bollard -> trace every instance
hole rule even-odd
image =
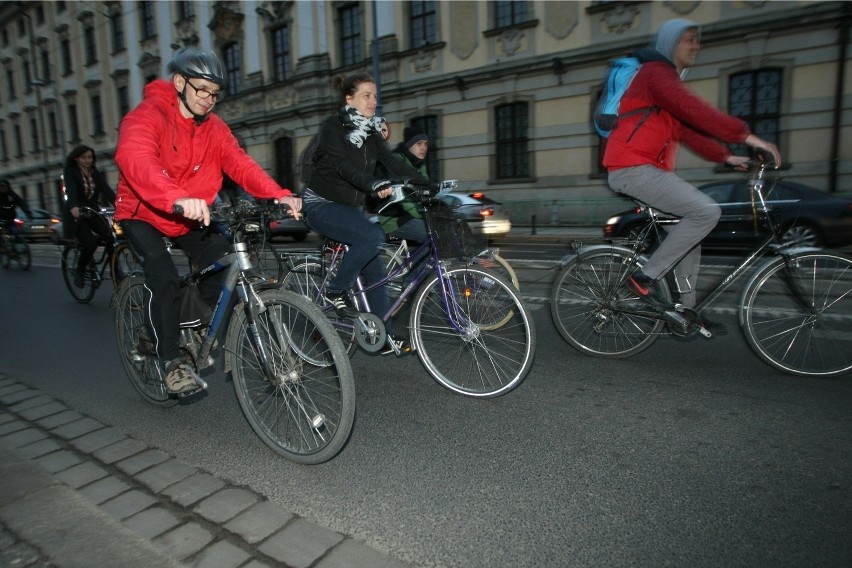
[[[531,235],[535,235],[536,233],[536,215],[532,215],[531,218]]]

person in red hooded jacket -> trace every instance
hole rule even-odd
[[[744,121],[720,111],[686,87],[682,79],[689,68],[694,66],[700,47],[700,28],[696,23],[685,19],[674,19],[663,23],[656,35],[654,47],[639,50],[634,54],[643,63],[621,100],[619,108],[619,122],[607,141],[603,164],[607,168],[609,185],[615,191],[628,195],[660,210],[681,218],[644,266],[627,280],[627,287],[640,298],[659,306],[655,285],[677,264],[680,303],[686,307],[695,306],[695,286],[700,265],[700,242],[716,225],[721,213],[718,203],[673,173],[679,142],[683,143],[705,159],[742,169],[749,158],[735,155],[719,141],[750,146],[771,155],[777,166],[782,162],[776,146],[752,134]]]
[[[228,251],[228,241],[222,234],[210,228],[210,208],[222,186],[223,172],[257,198],[275,198],[289,205],[298,218],[302,201],[282,188],[243,150],[225,122],[212,112],[226,82],[223,65],[214,52],[188,47],[178,51],[168,66],[171,80],[155,80],[145,87],[143,101],[122,119],[115,155],[119,171],[116,205],[116,219],[142,261],[148,291],[151,340],[158,356],[165,361],[167,389],[176,393],[196,390],[197,378],[192,366],[181,360],[179,346],[179,273],[162,237],[167,237],[183,249],[193,264],[207,265]],[[200,290],[203,298],[212,305],[216,300],[221,283],[221,274],[202,280]]]

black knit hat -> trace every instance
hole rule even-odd
[[[406,127],[404,130],[403,143],[406,148],[410,148],[416,143],[420,141],[428,141],[428,137],[425,132],[421,130],[414,127]]]

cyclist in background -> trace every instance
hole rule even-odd
[[[15,242],[23,242],[23,238],[20,235],[14,223],[16,216],[16,208],[19,206],[28,217],[32,217],[32,213],[24,200],[12,190],[10,182],[5,178],[0,180],[0,222],[5,230],[14,238]]]
[[[222,185],[223,172],[254,196],[261,198],[276,198],[289,205],[298,219],[301,201],[279,185],[242,149],[226,123],[212,112],[226,84],[224,66],[212,51],[188,47],[178,51],[168,66],[171,80],[156,80],[146,85],[142,102],[121,121],[115,158],[120,170],[116,217],[141,260],[149,293],[148,312],[153,334],[151,339],[157,354],[165,363],[167,388],[174,393],[196,390],[196,376],[192,366],[181,360],[179,346],[180,315],[179,274],[163,238],[167,237],[183,249],[192,263],[205,266],[227,253],[229,244],[225,236],[210,227],[210,207]],[[200,292],[205,301],[212,305],[217,299],[222,279],[228,271],[223,271],[201,281]],[[182,213],[174,212],[177,205]]]
[[[116,194],[95,164],[95,153],[93,148],[82,144],[75,147],[68,155],[65,165],[63,176],[65,187],[66,201],[63,213],[63,231],[66,238],[77,238],[81,248],[80,255],[73,283],[81,289],[84,285],[84,275],[98,245],[97,234],[104,241],[109,253],[112,253],[113,239],[110,227],[106,225],[101,217],[81,217],[79,207],[83,206],[98,210],[102,202],[112,207],[116,198]]]
[[[622,98],[619,109],[619,116],[643,109],[650,109],[648,113],[637,112],[619,119],[618,127],[613,130],[607,142],[603,164],[607,168],[609,185],[615,191],[628,195],[664,212],[681,218],[642,269],[634,273],[626,283],[632,292],[652,304],[660,306],[655,284],[678,264],[677,287],[681,294],[680,301],[686,308],[695,306],[695,290],[700,264],[700,242],[716,226],[721,212],[718,203],[673,173],[679,141],[706,159],[738,167],[743,166],[750,158],[734,155],[719,141],[735,144],[743,144],[767,152],[779,166],[782,160],[776,146],[752,134],[744,121],[720,111],[688,89],[682,80],[689,68],[694,66],[700,47],[700,27],[694,22],[682,18],[664,22],[656,35],[654,47],[640,50],[635,54],[643,64]]]
[[[422,243],[427,237],[425,224],[415,202],[406,198],[399,202],[391,204],[382,210],[378,215],[379,222],[386,233],[399,238]],[[426,162],[426,158],[429,148],[428,136],[423,132],[412,127],[406,127],[404,131],[404,140],[393,151],[394,156],[417,172],[425,179],[429,179]],[[390,177],[388,171],[380,165],[377,169],[379,177]]]

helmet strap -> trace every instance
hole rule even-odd
[[[197,125],[201,125],[209,116],[206,114],[198,114],[194,113],[190,107],[186,97],[187,81],[185,81],[185,84],[182,90],[178,92],[178,96],[181,101],[186,109],[192,116]]]

